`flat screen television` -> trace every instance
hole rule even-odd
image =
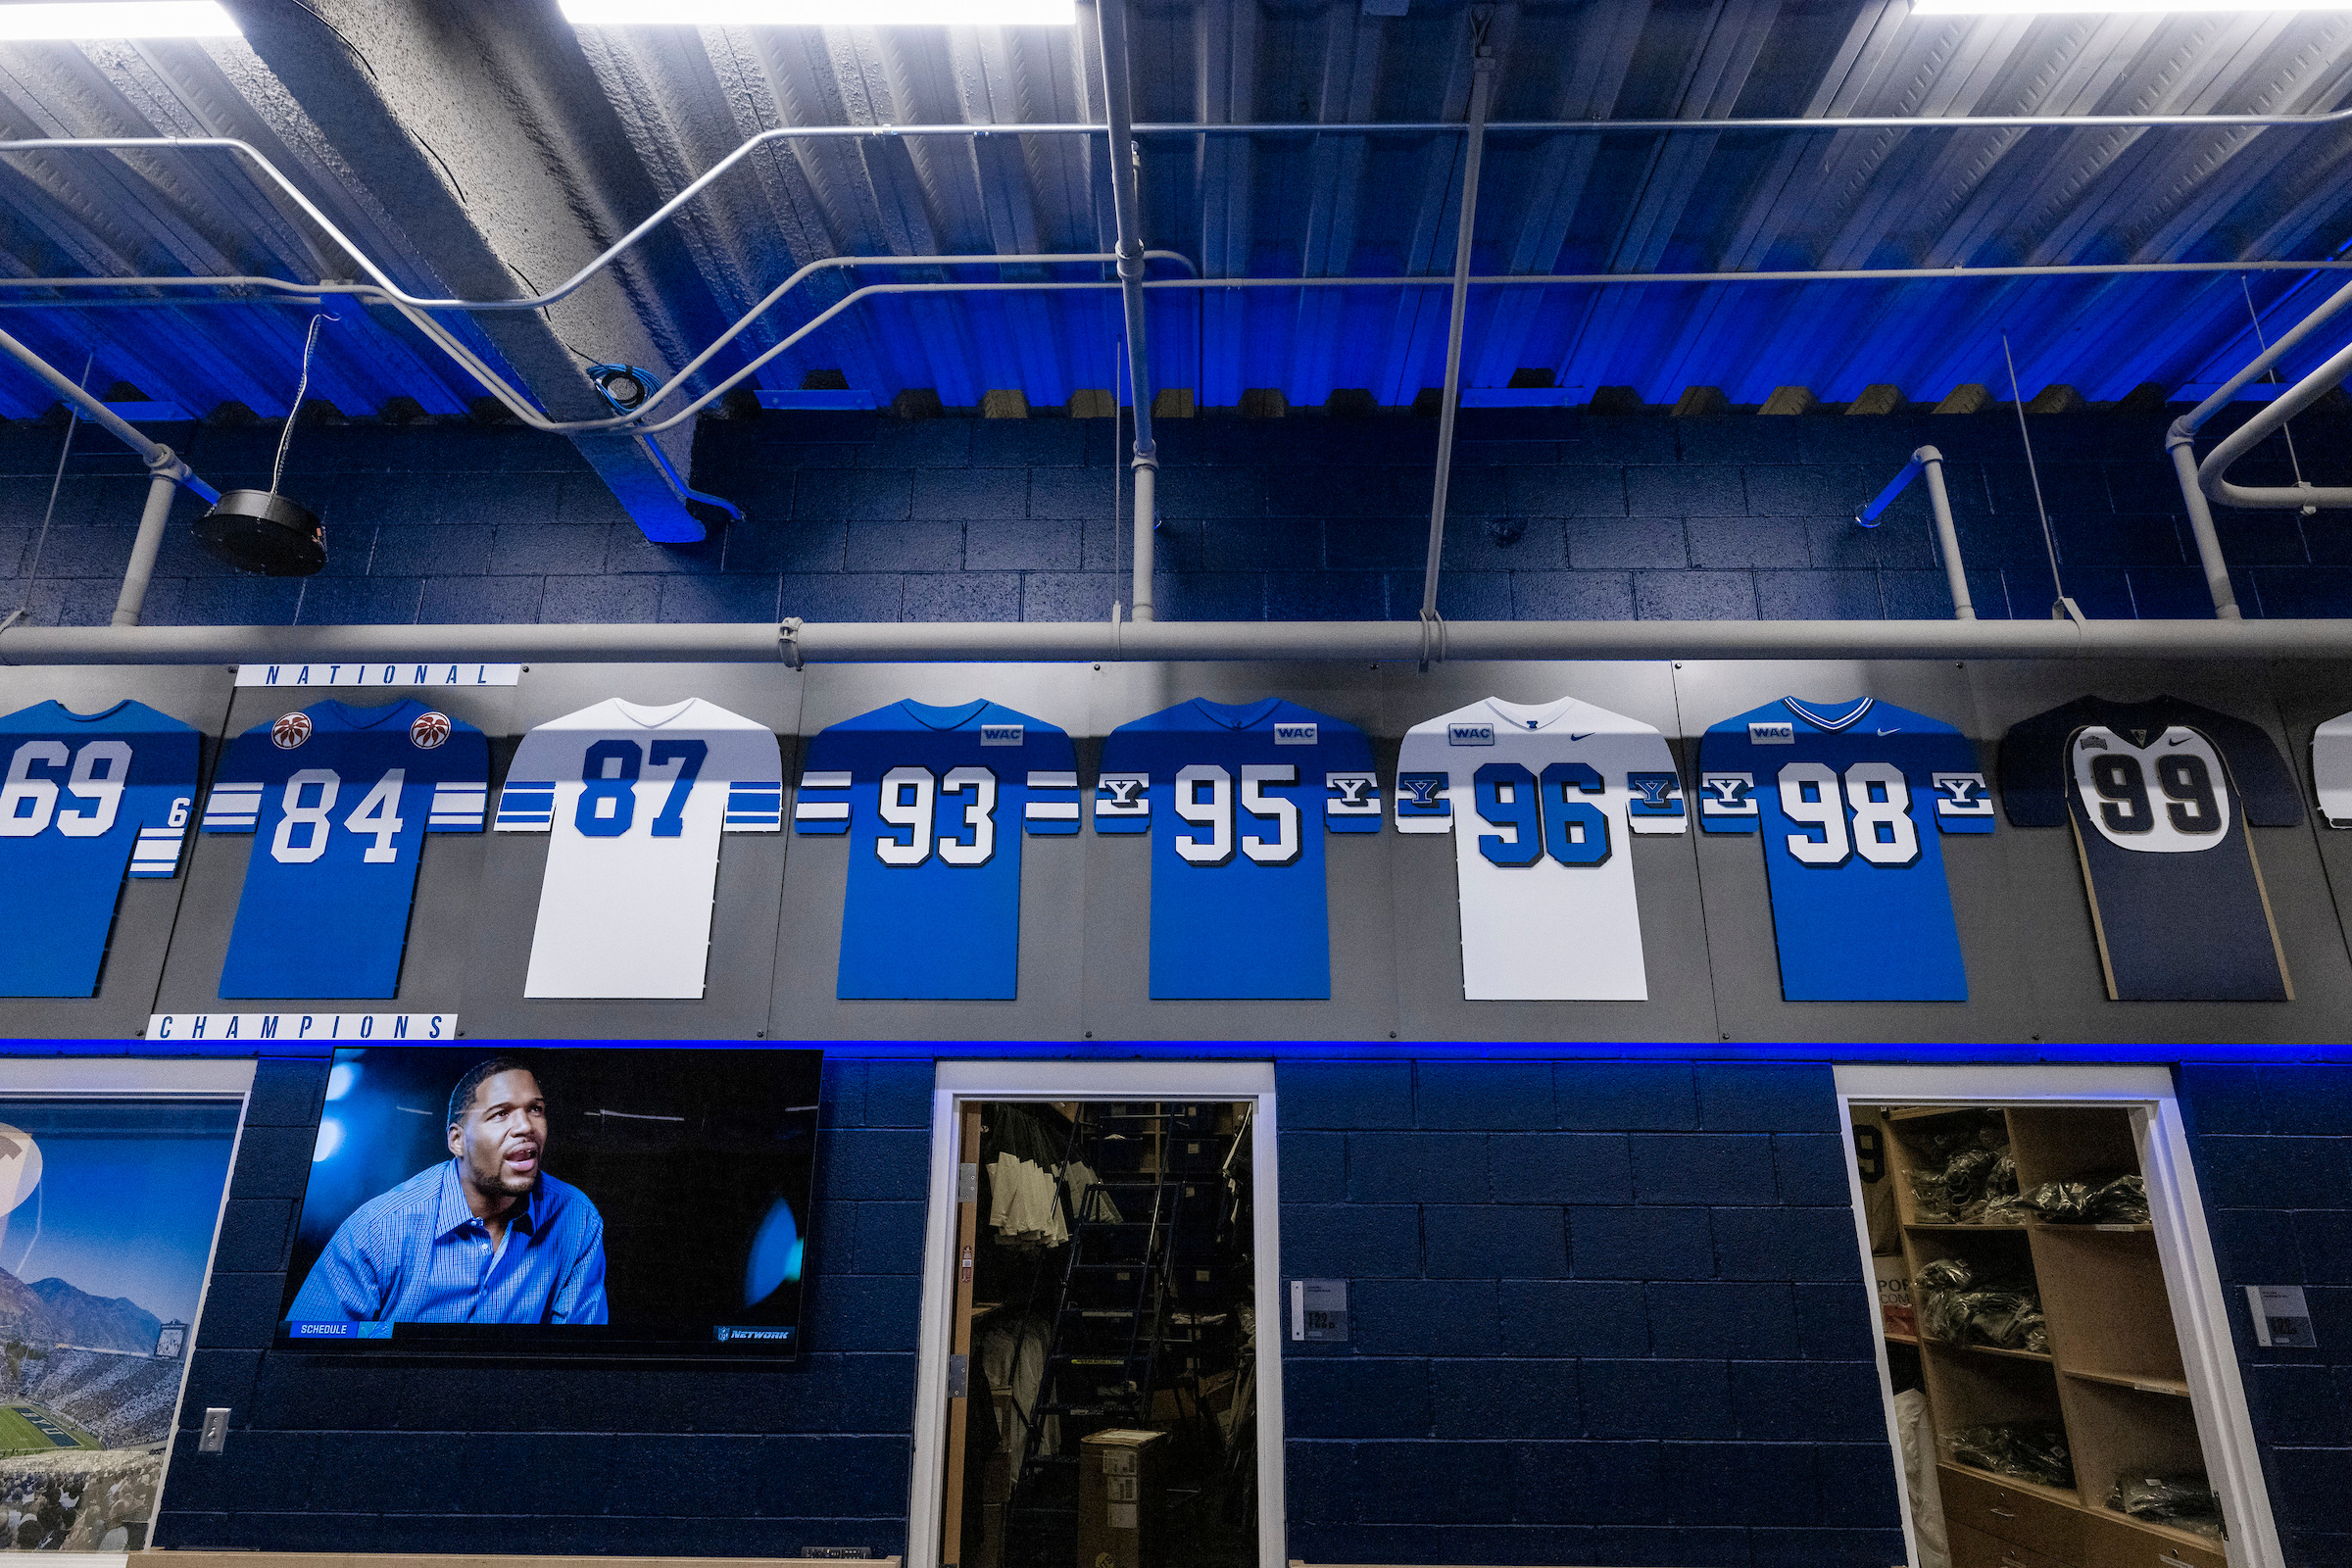
[[[369,1045],[339,1048],[333,1057],[278,1324],[280,1348],[326,1355],[773,1360],[797,1355],[822,1054],[814,1050]]]

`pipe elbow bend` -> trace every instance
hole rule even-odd
[[[2164,442],[2165,450],[2169,453],[2180,447],[2193,445],[2195,433],[2188,415],[2178,416],[2169,428]]]
[[[1923,465],[1930,462],[1940,463],[1944,461],[1943,456],[1937,448],[1931,444],[1923,444],[1911,454],[1910,460],[1912,464]]]

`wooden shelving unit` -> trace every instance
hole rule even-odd
[[[2206,1537],[2132,1518],[2105,1505],[2120,1476],[2204,1472],[2179,1342],[2150,1225],[1936,1224],[1920,1219],[1910,1180],[1919,1158],[1906,1139],[1939,1116],[1984,1115],[1991,1107],[1898,1107],[1886,1110],[1886,1144],[1920,1331],[1916,1338],[1881,1331],[1890,1344],[1918,1345],[1931,1418],[1939,1440],[1968,1427],[2018,1421],[2055,1422],[2065,1432],[2077,1485],[2069,1490],[1978,1470],[1942,1457],[1938,1472],[1955,1568],[2227,1568],[2222,1545]],[[1919,1271],[1929,1262],[1948,1258],[1965,1260],[1979,1278],[2031,1277],[2043,1306],[2050,1348],[2048,1353],[1941,1341],[1930,1334]],[[2140,1169],[2127,1110],[2018,1105],[2003,1112],[2021,1191],[2048,1181],[2101,1179]]]

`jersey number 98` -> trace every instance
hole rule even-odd
[[[1785,763],[1778,775],[1780,806],[1784,817],[1804,830],[1786,836],[1787,851],[1802,865],[1825,868],[1842,865],[1855,854],[1874,866],[1897,868],[1913,864],[1921,855],[1917,829],[1909,814],[1910,795],[1902,770],[1891,763],[1867,761],[1852,763],[1842,774],[1818,761]]]

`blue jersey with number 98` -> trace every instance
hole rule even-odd
[[[1966,1001],[1967,979],[1938,841],[1944,833],[1990,833],[1995,823],[1991,800],[1969,740],[1949,724],[1868,697],[1838,705],[1786,698],[1709,727],[1700,744],[1700,824],[1707,833],[1762,833],[1785,1001]]]

